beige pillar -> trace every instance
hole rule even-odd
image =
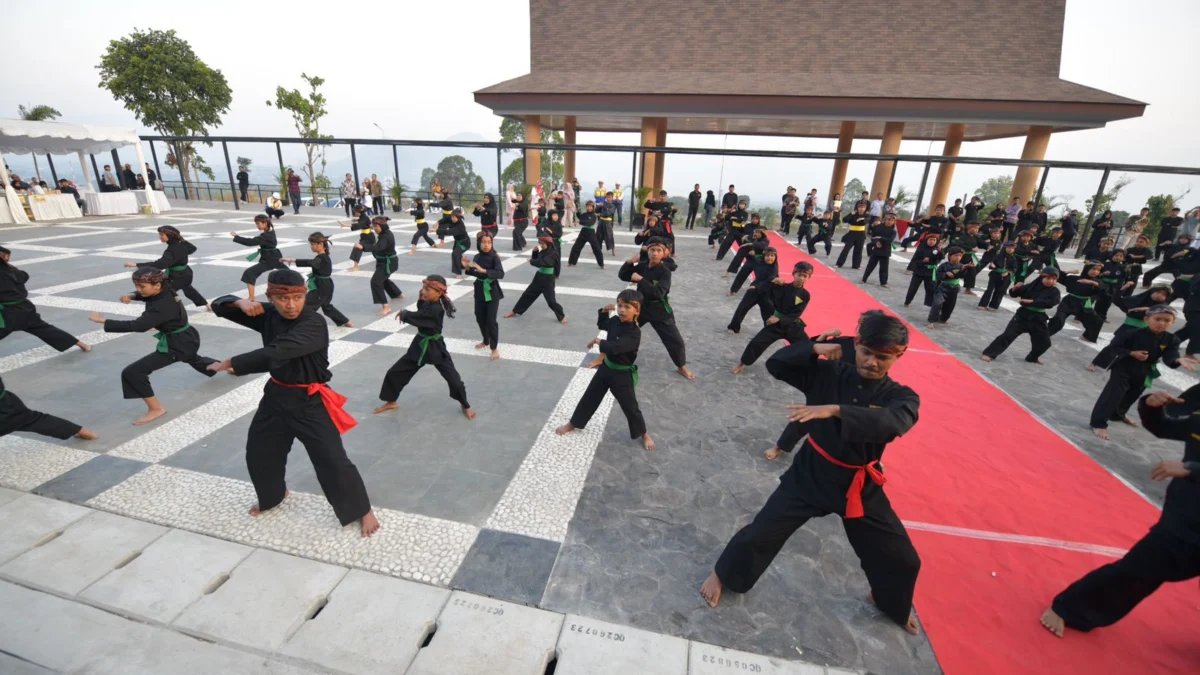
[[[564,179],[569,180],[575,178],[576,162],[575,150],[566,150],[564,157]],[[569,116],[565,118],[564,133],[564,140],[567,145],[576,144],[576,130],[577,120],[575,116]]]
[[[899,150],[904,126],[904,122],[887,122],[884,127],[879,154],[897,154]],[[894,161],[878,160],[870,192],[870,199],[874,199],[876,193],[887,193]],[[852,199],[856,200],[857,196],[842,195],[844,200]]]
[[[541,162],[541,150],[526,150],[524,154],[525,182],[533,186],[540,180]],[[536,114],[525,118],[525,141],[531,143],[539,143],[541,138],[540,119]]]
[[[946,203],[956,166],[954,163],[941,163],[939,165],[929,204],[930,207]],[[965,133],[965,124],[957,123],[948,125],[942,156],[958,157]]]
[[[844,189],[849,160],[841,159],[835,161],[829,190],[827,197],[831,204],[834,194],[840,194]],[[841,123],[837,148],[837,153],[849,153],[852,149],[852,144],[857,123],[850,121]],[[843,200],[847,196],[843,195]]]
[[[654,181],[654,189],[656,193],[662,189],[665,165],[665,154],[657,153],[656,155]],[[667,117],[658,118],[658,122],[655,143],[655,147],[665,147],[666,143],[667,127]]]
[[[1047,126],[1031,126],[1027,135],[1022,154],[1021,159],[1032,160],[1044,160],[1052,129]],[[1022,205],[1033,198],[1040,173],[1040,167],[1018,167],[1013,185],[1012,197],[1017,197]]]
[[[658,125],[657,118],[648,117],[642,118],[640,145],[644,147],[653,147],[657,145],[658,131]],[[657,153],[645,153],[641,173],[639,177],[639,187],[648,186],[653,186],[656,174]]]

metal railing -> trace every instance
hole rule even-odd
[[[240,187],[232,187],[226,182],[204,181],[200,182],[175,180],[164,181],[160,179],[158,188],[174,199],[203,199],[207,201],[232,202],[241,195]],[[314,205],[342,208],[342,192],[340,186],[334,188],[304,188],[300,195],[306,202],[315,199]],[[289,194],[276,183],[252,183],[247,186],[247,199],[240,203],[265,204],[265,198],[277,192],[286,201],[290,199]],[[400,196],[403,201],[402,208],[407,209],[414,198],[421,198],[427,206],[433,194],[427,190],[406,190],[401,191]],[[482,202],[484,194],[469,192],[455,195],[455,201],[468,210],[473,204]],[[390,191],[385,190],[384,201],[389,208],[393,206],[394,198]],[[367,205],[371,205],[371,196],[366,196]],[[361,195],[354,199],[362,199]]]

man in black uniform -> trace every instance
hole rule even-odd
[[[1181,209],[1178,207],[1173,207],[1169,216],[1162,219],[1155,246],[1154,257],[1155,262],[1159,260],[1164,249],[1176,239],[1179,229],[1183,222],[1183,218],[1179,216]]]
[[[846,217],[844,221],[848,226],[848,231],[842,238],[843,248],[836,262],[837,267],[841,268],[846,261],[848,255],[853,251],[852,268],[856,270],[861,266],[863,248],[866,238],[866,231],[869,217],[866,212],[867,205],[861,200],[856,204],[855,212]]]

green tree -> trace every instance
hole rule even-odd
[[[841,197],[842,201],[841,211],[843,216],[854,210],[854,205],[858,200],[863,192],[868,190],[861,180],[856,177],[851,179],[844,187]]]
[[[767,229],[776,229],[776,226],[781,222],[780,211],[771,207],[762,207],[758,212],[760,219],[760,224]]]
[[[1167,194],[1157,195],[1149,197],[1146,205],[1150,210],[1149,216],[1150,224],[1143,233],[1150,238],[1152,242],[1156,241],[1161,228],[1162,219],[1170,216],[1171,208],[1180,207],[1184,198],[1190,193],[1190,188],[1179,195]]]
[[[428,168],[423,169],[421,176],[421,190],[428,190],[435,179],[444,189],[448,191],[456,198],[463,194],[478,195],[485,191],[485,180],[473,171],[473,164],[467,159],[460,155],[452,155],[444,158],[440,161],[436,169]]]
[[[1008,204],[1011,198],[1014,180],[1013,176],[1001,175],[986,179],[981,186],[974,191],[973,196],[979,197],[986,207],[993,208],[996,204],[1000,204],[1002,209]]]
[[[307,95],[296,89],[287,90],[282,87],[277,87],[274,101],[267,100],[266,105],[290,112],[295,126],[300,137],[313,142],[305,142],[306,164],[304,168],[309,180],[310,190],[315,202],[317,198],[317,177],[323,174],[326,167],[325,144],[318,141],[334,138],[319,131],[320,120],[327,114],[326,99],[317,89],[326,82],[319,76],[308,76],[302,72],[301,78],[310,86]],[[318,161],[320,165],[319,171],[315,168]]]
[[[253,161],[253,160],[247,157],[241,156],[236,157],[236,166],[245,166],[247,173],[250,173]]]
[[[29,106],[19,105],[18,108],[20,119],[28,121],[51,121],[57,119],[62,114],[56,109],[46,105]],[[42,181],[37,155],[31,152],[35,166],[35,172],[38,181]]]
[[[1132,183],[1134,179],[1130,176],[1126,175],[1122,175],[1116,179],[1108,189],[1102,196],[1096,208],[1096,212],[1097,216],[1110,209],[1112,204],[1126,187]],[[1085,212],[1090,213],[1095,196],[1087,198],[1085,205]],[[1114,213],[1114,222],[1119,224],[1124,221],[1117,220]]]
[[[523,158],[517,158],[508,165],[502,172],[501,181],[504,186],[510,183],[517,185],[524,183],[524,163]]]
[[[550,151],[542,151],[542,161],[540,173],[543,181],[560,182],[566,178],[564,164],[565,152],[560,149]],[[500,126],[500,143],[526,143],[524,122],[516,119],[504,118]],[[542,128],[540,132],[540,144],[562,144],[566,142],[560,132]],[[518,158],[509,164],[502,174],[506,185],[509,181],[508,175],[515,173],[515,165],[520,162],[520,176],[513,181],[519,183],[524,181],[524,165],[523,158]]]
[[[190,45],[173,31],[148,30],[143,32],[136,29],[129,36],[110,42],[97,68],[100,73],[100,87],[106,89],[145,125],[163,135],[184,136],[207,136],[209,128],[220,125],[222,115],[228,111],[233,94],[220,70],[212,69],[197,57]],[[192,143],[176,144],[182,156],[178,158],[181,177],[187,178],[196,152]]]

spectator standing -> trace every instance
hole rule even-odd
[[[158,178],[156,172],[147,165],[145,168],[148,181],[148,189],[154,190],[158,189]]]
[[[716,207],[716,200],[714,192],[711,190],[707,190],[704,205],[705,215],[704,222],[704,226],[708,226],[711,225],[713,212]]]
[[[685,229],[693,229],[695,220],[698,212],[702,196],[700,189],[700,184],[695,184],[692,192],[688,196],[688,212],[685,221]]]
[[[801,201],[796,192],[796,188],[789,186],[782,197],[781,220],[780,233],[786,235],[790,233],[790,225],[795,216]]]
[[[340,187],[340,191],[346,215],[350,216],[357,203],[357,186],[351,173],[346,173],[343,181]]]
[[[734,184],[729,185],[727,193],[723,195],[721,204],[723,209],[726,208],[733,210],[737,209],[739,201],[735,186]]]
[[[506,198],[508,222],[511,225],[513,221],[513,216],[516,203],[516,192],[514,184],[508,183],[506,191]]]
[[[248,196],[249,176],[245,166],[239,166],[239,170],[236,176],[237,183],[239,188],[240,198],[243,203],[248,203]]]
[[[381,215],[385,212],[383,196],[383,186],[376,174],[372,174],[371,178],[369,182],[372,201],[372,208],[376,215]]]
[[[616,222],[618,225],[623,224],[623,215],[622,215],[624,199],[624,191],[620,183],[616,183],[613,193],[613,203],[615,207],[616,218]]]
[[[869,207],[870,216],[882,218],[884,204],[885,206],[886,201],[882,192],[877,192],[876,195],[875,200],[871,201]]]
[[[576,201],[576,194],[573,186],[570,181],[565,181],[561,191],[563,195],[565,207],[564,222],[567,227],[575,227]]]
[[[126,163],[122,172],[122,176],[124,189],[131,190],[138,189],[138,185],[137,176],[132,169],[131,164]]]
[[[292,169],[288,169],[286,175],[286,181],[289,197],[294,210],[294,214],[299,214],[301,205],[301,195],[300,186],[302,179]]]
[[[122,190],[113,171],[111,165],[104,165],[104,171],[100,178],[100,192],[116,192]]]

